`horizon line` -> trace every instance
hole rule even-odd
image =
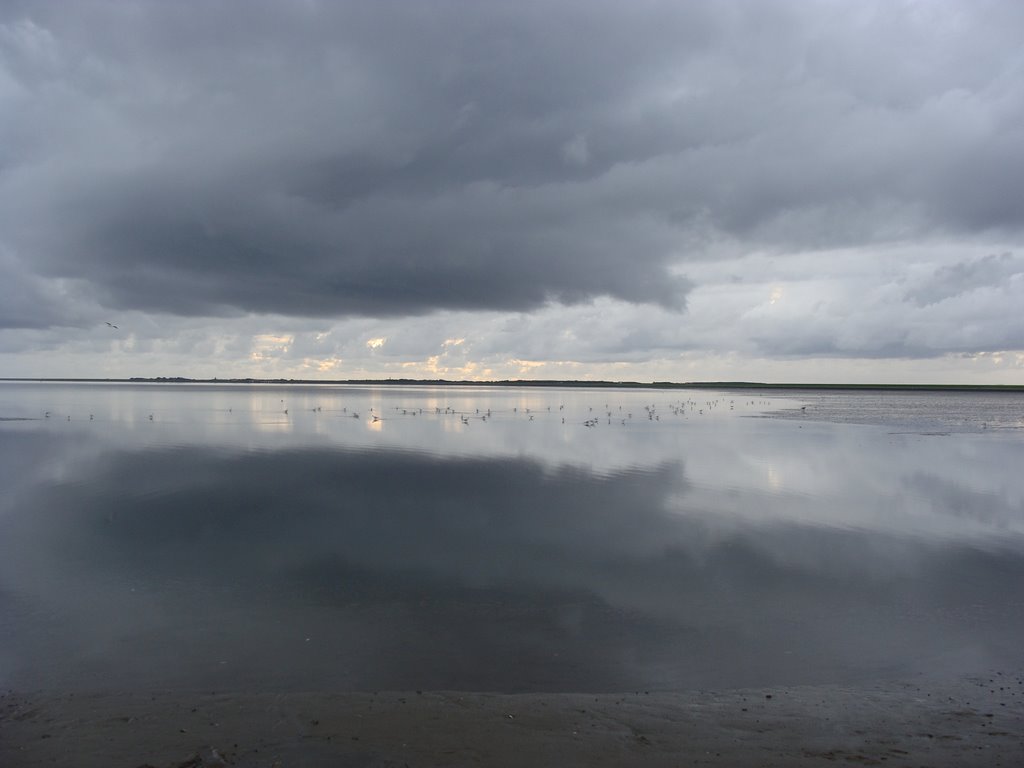
[[[318,385],[435,386],[581,387],[586,388],[703,389],[721,388],[730,389],[752,389],[757,388],[788,389],[915,390],[972,391],[1024,391],[1024,384],[894,383],[859,383],[724,381],[693,381],[687,382],[665,381],[640,382],[627,380],[521,379],[491,379],[485,380],[404,378],[320,379],[229,377],[198,378],[178,376],[157,376],[153,377],[0,377],[3,382],[102,383],[216,384]]]

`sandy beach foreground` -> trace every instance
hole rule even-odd
[[[638,691],[625,694],[500,694],[445,692],[226,694],[221,692],[28,694],[7,691],[0,699],[0,765],[12,768],[35,766],[115,767],[276,766],[523,766],[528,765],[669,766],[707,765],[750,766],[883,765],[895,766],[1014,766],[1024,764],[1024,673],[1005,671],[969,678],[873,684],[853,687],[823,686],[663,693]]]

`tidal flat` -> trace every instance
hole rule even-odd
[[[0,761],[5,765],[213,765],[281,765],[626,764],[1015,764],[1024,753],[1024,650],[1024,396],[1019,393],[873,393],[535,388],[6,383],[0,384],[0,679]]]

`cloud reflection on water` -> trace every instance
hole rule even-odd
[[[499,690],[610,690],[809,682],[1021,662],[1016,641],[1024,629],[1019,587],[1024,581],[1024,555],[1019,538],[956,540],[929,518],[917,530],[837,523],[855,507],[901,498],[902,488],[865,488],[836,513],[811,519],[822,497],[806,497],[806,514],[788,515],[784,508],[800,497],[695,478],[689,461],[676,458],[611,472],[524,456],[473,457],[324,446],[253,450],[190,446],[117,450],[37,432],[30,441],[60,472],[11,476],[0,521],[0,627],[8,652],[0,660],[1,682],[39,687],[140,686],[302,688],[435,688]],[[904,488],[929,488],[932,506],[964,517],[972,510],[954,476],[935,483],[911,461]],[[1020,518],[1020,509],[992,497],[972,525]],[[0,443],[4,461],[25,454],[24,435],[4,432]],[[831,464],[845,499],[855,466]],[[734,463],[757,444],[731,442]],[[730,442],[712,446],[723,458]]]

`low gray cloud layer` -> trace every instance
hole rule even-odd
[[[10,286],[1,293],[0,327],[79,326],[91,310],[207,317],[253,313],[306,318],[409,317],[439,310],[521,312],[606,298],[652,307],[654,318],[690,309],[706,263],[758,253],[862,252],[896,243],[964,244],[965,254],[935,261],[899,294],[906,313],[929,311],[968,289],[1015,279],[1018,299],[1024,206],[1024,64],[1019,45],[1024,9],[1019,3],[803,2],[380,2],[235,3],[91,2],[59,5],[25,0],[0,7],[0,248]],[[869,339],[860,351],[826,322],[783,343],[743,327],[747,306],[733,316],[731,349],[783,354],[933,354],[930,345]],[[665,325],[629,341],[635,352],[674,333]],[[814,277],[843,282],[833,263],[823,257]],[[991,260],[977,261],[971,243],[996,242]],[[979,349],[1006,343],[981,332]],[[867,281],[875,288],[888,282],[884,269]],[[796,328],[815,321],[813,314],[792,318]]]

